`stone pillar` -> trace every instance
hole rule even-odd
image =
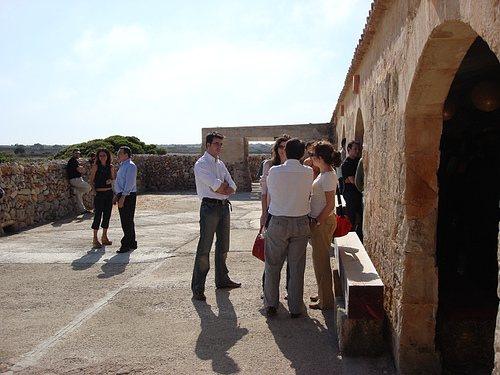
[[[223,162],[227,164],[233,164],[234,168],[232,174],[233,179],[237,186],[237,191],[242,192],[247,192],[251,191],[251,181],[248,163],[248,141],[243,136],[232,136],[230,135],[225,137],[223,142],[224,144],[220,157]]]

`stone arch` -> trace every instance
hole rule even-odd
[[[354,139],[360,142],[363,150],[364,142],[364,123],[362,113],[360,108],[359,107],[356,115],[355,132],[355,134]]]
[[[345,122],[342,127],[342,133],[340,139],[340,141],[345,138],[346,138],[346,135]]]
[[[436,261],[436,246],[438,195],[437,171],[440,159],[440,145],[443,123],[443,106],[456,73],[468,50],[478,35],[469,25],[459,21],[446,21],[432,31],[419,58],[407,101],[405,116],[405,141],[406,181],[405,198],[408,229],[408,236],[405,242],[405,253],[402,289],[400,355],[410,361],[417,355],[437,360],[435,341],[436,315],[438,304],[438,271]]]

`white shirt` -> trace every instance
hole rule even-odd
[[[329,171],[319,175],[314,181],[312,185],[312,193],[310,202],[311,208],[310,216],[313,218],[317,218],[320,214],[323,209],[326,205],[326,201],[325,192],[336,191],[338,180],[335,171]],[[327,215],[330,216],[333,212],[333,210]]]
[[[270,195],[271,201],[269,211],[273,216],[282,216],[297,217],[309,214],[310,209],[309,200],[313,178],[313,171],[311,167],[301,165],[297,159],[287,159],[284,164],[272,167],[269,171],[267,179],[268,194]]]
[[[228,199],[228,195],[221,194],[216,192],[224,181],[225,182],[236,191],[236,186],[224,163],[219,158],[215,158],[206,151],[203,156],[197,160],[194,167],[196,187],[198,196],[200,199],[207,198],[220,199],[218,200]]]

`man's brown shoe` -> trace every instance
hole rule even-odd
[[[241,287],[241,283],[233,282],[234,281],[229,281],[226,285],[219,287],[219,289],[222,288],[237,288]]]

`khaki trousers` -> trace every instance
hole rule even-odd
[[[330,257],[330,249],[332,241],[332,235],[336,228],[337,224],[336,215],[331,215],[322,223],[318,227],[314,221],[312,221],[310,226],[311,230],[311,240],[313,265],[318,287],[319,305],[321,309],[330,309],[334,308],[333,280]]]

